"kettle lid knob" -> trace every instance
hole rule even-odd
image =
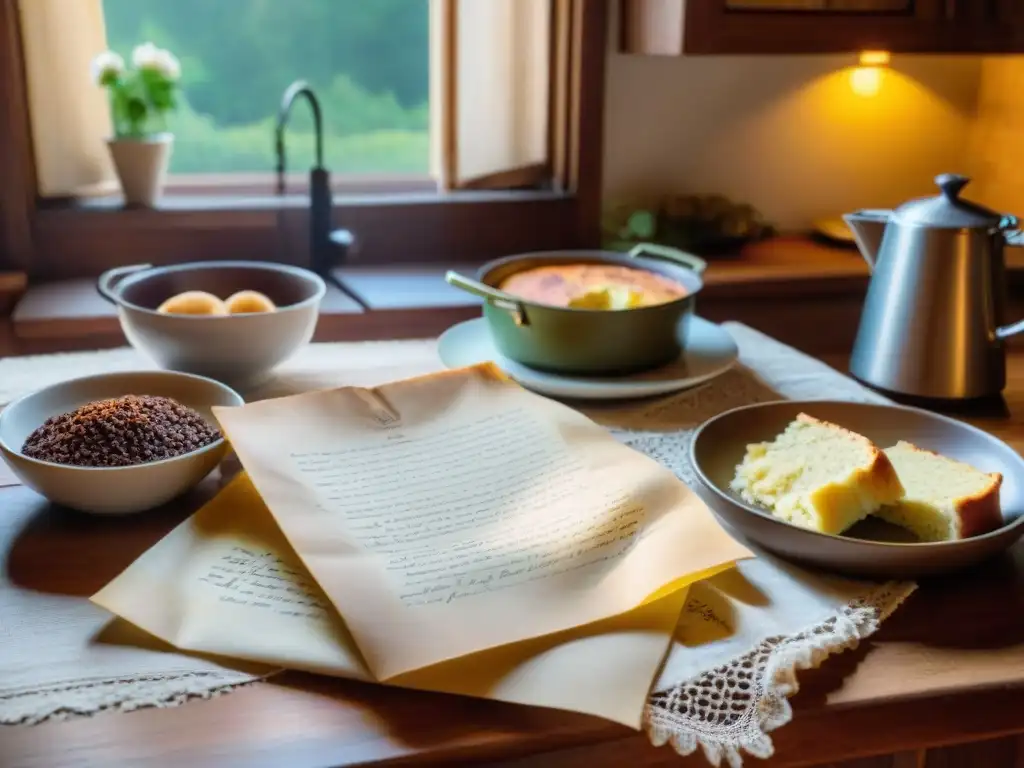
[[[937,175],[934,180],[936,184],[941,190],[943,195],[951,202],[956,202],[962,189],[970,182],[969,178],[958,174],[948,173]]]
[[[906,202],[895,211],[898,222],[919,226],[947,229],[989,229],[998,227],[1004,215],[959,196],[970,181],[969,177],[951,173],[937,175],[934,180],[941,193],[932,197],[922,198]]]

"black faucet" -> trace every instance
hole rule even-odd
[[[291,84],[283,94],[278,113],[275,134],[277,193],[282,196],[285,191],[285,178],[286,166],[284,132],[293,104],[302,95],[309,103],[313,114],[315,133],[315,165],[310,172],[310,257],[311,269],[322,277],[330,278],[330,271],[336,264],[345,261],[349,247],[355,242],[352,233],[344,229],[331,230],[331,215],[332,197],[329,174],[323,165],[323,138],[322,115],[319,100],[307,82],[299,80]]]

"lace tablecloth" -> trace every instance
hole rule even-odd
[[[917,586],[907,582],[879,584],[855,581],[813,573],[760,553],[757,559],[740,563],[735,570],[693,586],[676,633],[676,639],[647,707],[647,729],[655,745],[669,743],[681,754],[691,754],[700,746],[713,764],[741,765],[744,752],[766,759],[774,753],[769,733],[793,717],[787,699],[797,691],[797,671],[818,666],[830,654],[849,649],[872,633]],[[705,386],[653,402],[619,409],[591,409],[590,415],[610,428],[620,440],[672,469],[689,487],[703,493],[687,455],[693,431],[708,418],[740,405],[782,399],[829,399],[883,403],[890,402],[826,365],[745,326],[729,322],[725,326],[740,346],[740,365]]]
[[[915,587],[908,583],[873,584],[823,576],[762,556],[692,588],[669,656],[649,702],[644,721],[654,744],[669,744],[682,755],[702,748],[713,764],[741,765],[744,753],[766,758],[773,753],[769,732],[791,720],[787,699],[797,688],[796,671],[820,664],[828,655],[851,647],[872,633]],[[193,697],[213,695],[259,679],[262,671],[232,667],[160,650],[113,656],[92,639],[105,619],[101,610],[81,599],[30,593],[0,577],[0,622],[17,614],[16,626],[0,626],[0,723],[26,723],[149,706],[172,706]],[[826,398],[887,402],[831,368],[744,326],[730,322],[726,326],[741,348],[740,365],[702,387],[658,400],[623,406],[583,407],[622,441],[665,464],[694,489],[699,489],[686,453],[692,431],[707,418],[739,405],[769,400]],[[434,341],[359,343],[308,346],[248,399],[283,395],[328,386],[373,384],[439,369]],[[94,372],[152,367],[131,349],[0,359],[0,404],[49,383]],[[60,627],[60,643],[39,643],[47,628]]]

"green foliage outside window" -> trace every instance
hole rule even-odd
[[[428,108],[428,0],[103,0],[109,48],[128,56],[136,43],[146,41],[175,52],[181,63],[181,90],[177,112],[168,117],[168,128],[176,134],[170,169],[172,173],[270,172],[274,169],[273,126],[281,94],[296,78],[309,81],[320,98],[324,114],[325,163],[333,173],[426,174],[429,167]],[[312,122],[306,103],[296,104],[288,129],[288,166],[293,172],[308,169],[314,161]]]

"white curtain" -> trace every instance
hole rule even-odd
[[[38,192],[42,196],[76,196],[110,192],[116,189],[116,180],[105,142],[112,129],[106,93],[91,81],[90,66],[92,58],[107,47],[101,0],[20,0],[19,5]]]

